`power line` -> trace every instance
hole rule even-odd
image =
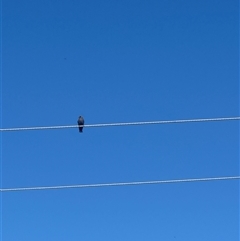
[[[218,177],[202,178],[182,179],[162,180],[152,181],[148,181],[128,182],[118,182],[112,183],[92,184],[86,184],[74,185],[54,186],[49,186],[29,187],[9,188],[4,188],[0,190],[2,192],[7,192],[24,191],[45,190],[63,189],[84,188],[95,188],[106,187],[127,186],[145,185],[150,184],[164,184],[177,183],[198,182],[214,181],[218,181],[223,180],[221,181],[232,180],[239,180],[240,176],[229,176],[225,177]]]
[[[164,120],[154,121],[134,122],[129,122],[115,123],[95,124],[84,125],[84,128],[95,127],[102,127],[121,126],[141,125],[161,124],[174,124],[185,123],[204,122],[224,121],[227,121],[240,120],[240,117],[221,117],[219,118],[214,118],[194,119],[190,119],[170,120]],[[12,131],[19,131],[36,130],[40,130],[59,129],[76,128],[79,126],[77,125],[62,125],[60,126],[46,126],[26,127],[6,128],[1,128],[0,130],[1,132]]]

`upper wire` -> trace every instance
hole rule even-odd
[[[142,125],[163,124],[174,124],[185,123],[204,122],[225,121],[227,121],[240,120],[240,119],[239,115],[235,117],[225,117],[211,118],[191,119],[187,119],[169,120],[149,121],[130,122],[112,123],[94,124],[90,124],[84,125],[84,128],[97,127],[102,127],[121,126]],[[25,127],[4,128],[0,129],[1,132],[14,131],[18,131],[39,130],[60,129],[72,128],[76,128],[80,126],[77,125],[59,125],[55,126],[45,126]]]

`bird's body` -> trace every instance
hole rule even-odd
[[[79,132],[83,132],[84,120],[85,119],[81,116],[80,115],[77,122],[79,127]]]

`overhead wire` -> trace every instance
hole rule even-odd
[[[235,116],[237,117],[227,117],[209,118],[189,119],[184,119],[168,120],[148,121],[128,122],[112,123],[94,124],[90,124],[84,125],[84,128],[99,127],[105,127],[122,126],[143,125],[164,124],[172,124],[189,123],[204,122],[229,121],[240,120],[240,116]],[[54,126],[45,126],[25,127],[1,128],[0,131],[3,132],[18,131],[39,130],[61,129],[74,128],[80,127],[77,125],[56,125]]]
[[[24,187],[8,188],[2,188],[0,191],[3,192],[29,191],[50,190],[68,189],[91,188],[109,187],[126,186],[134,186],[154,184],[172,184],[181,183],[202,182],[217,181],[236,180],[240,180],[240,176],[225,176],[221,177],[216,177],[200,178],[180,179],[165,180],[145,181],[125,182],[104,183],[94,184],[89,184],[69,185],[48,186]]]

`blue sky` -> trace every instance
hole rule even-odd
[[[226,117],[239,116],[239,0],[180,0],[145,0],[115,1],[44,0],[40,1],[22,0],[2,0],[2,39],[1,118],[2,128],[61,125],[75,125],[79,115],[83,115],[87,124],[121,122]],[[231,176],[239,176],[239,122],[235,121],[221,122],[94,128],[85,128],[82,135],[75,129],[10,132],[1,132],[1,188],[84,184]],[[16,192],[5,192],[1,194],[2,213],[1,218],[2,240],[86,240],[145,240],[212,241],[239,240],[239,181],[218,181],[210,182],[80,189]]]

